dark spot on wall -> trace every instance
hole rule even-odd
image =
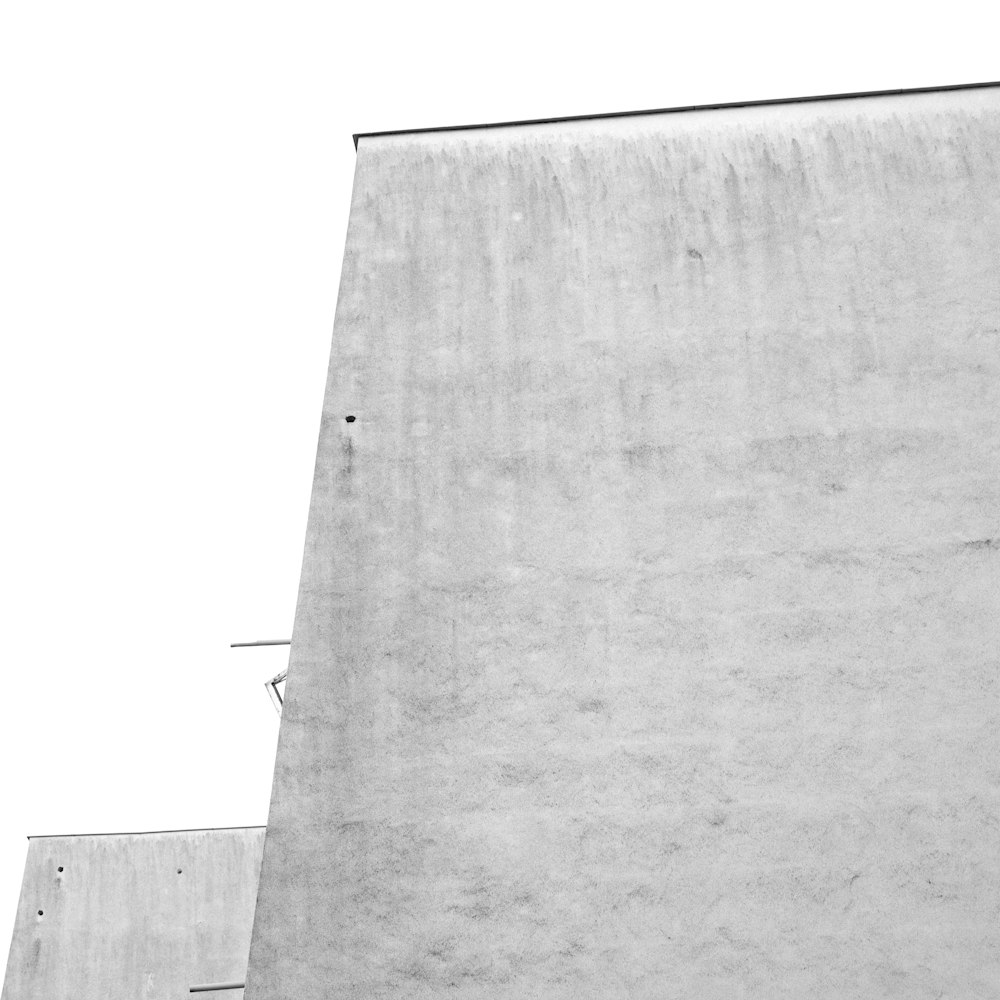
[[[991,537],[987,538],[973,540],[963,543],[963,548],[969,550],[978,550],[983,551],[988,550],[992,550],[1000,548],[1000,539]]]
[[[501,784],[508,786],[518,786],[532,784],[539,776],[539,772],[527,764],[505,763],[498,768],[498,777]]]
[[[62,866],[58,866],[57,870],[60,874],[61,873],[64,871],[64,867]]]
[[[40,909],[37,911],[37,915],[40,917],[44,915],[44,911]]]
[[[446,961],[452,958],[456,950],[455,941],[452,937],[434,942],[427,950],[427,956],[434,959],[442,961]]]
[[[354,415],[348,415],[344,418],[347,423],[351,423],[355,422],[356,418]]]
[[[449,912],[453,912],[467,919],[475,921],[484,920],[492,916],[495,907],[487,900],[481,900],[468,905],[454,905],[447,908]]]
[[[182,874],[183,869],[178,868],[177,870],[177,874],[179,875]]]
[[[646,443],[641,443],[624,447],[621,453],[630,469],[644,469],[655,467],[663,472],[677,451],[677,445],[654,445]]]
[[[703,260],[703,256],[698,250],[693,248],[689,248],[687,252],[689,257],[693,259]]]
[[[342,449],[343,459],[341,467],[342,474],[347,477],[351,476],[353,468],[353,439],[349,436],[342,441]]]

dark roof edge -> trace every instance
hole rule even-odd
[[[65,838],[82,837],[115,836],[141,836],[158,834],[208,832],[254,829],[266,829],[264,824],[256,825],[212,827],[202,828],[187,828],[163,830],[139,831],[129,831],[86,833],[62,834],[28,835],[27,839]]]
[[[366,132],[352,134],[356,151],[359,139],[408,134],[488,129],[567,122],[641,116],[648,115],[791,104],[952,91],[980,89],[1000,86],[1000,81],[833,94],[744,101],[618,112],[613,112],[501,122]]]

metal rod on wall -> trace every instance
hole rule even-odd
[[[201,992],[240,989],[245,988],[245,983],[241,982],[229,982],[227,983],[205,984],[191,986],[189,992]]]
[[[251,642],[230,643],[230,648],[252,647],[259,646],[286,645],[290,645],[292,640],[259,640]]]

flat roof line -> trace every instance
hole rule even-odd
[[[397,135],[501,128],[521,126],[675,113],[828,101],[978,89],[1000,86],[1000,81],[883,90],[743,101],[617,112],[612,112],[512,121],[366,132],[352,134],[356,151],[360,139]]]
[[[86,833],[62,834],[28,835],[27,839],[63,838],[109,836],[138,836],[175,833],[225,831],[247,829],[265,829],[267,825],[260,824],[256,825],[212,827],[200,828],[189,828],[143,831],[129,831]]]

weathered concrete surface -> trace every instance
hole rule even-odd
[[[31,838],[1,1000],[182,1000],[194,984],[244,980],[264,836],[263,827],[239,829]],[[243,990],[200,994],[206,997],[241,998]]]
[[[988,90],[461,133],[361,139],[249,972],[247,1000],[346,998],[691,998],[994,998],[1000,995],[998,415],[1000,411],[1000,90]]]

